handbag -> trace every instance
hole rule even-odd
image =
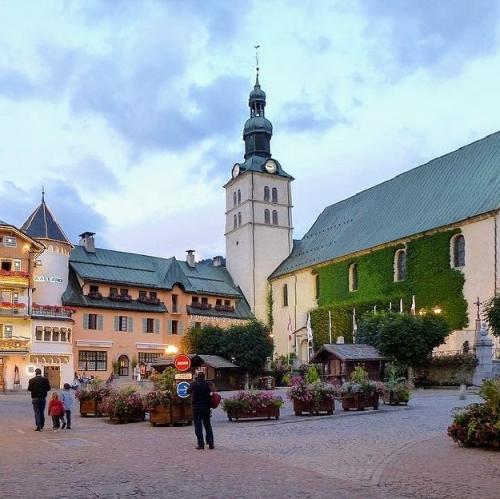
[[[216,409],[219,405],[221,401],[222,398],[220,394],[216,392],[213,392],[211,398],[211,403],[210,405],[212,409]]]

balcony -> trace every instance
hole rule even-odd
[[[63,306],[51,305],[43,305],[33,304],[32,311],[32,316],[46,317],[55,318],[70,318],[72,314],[75,310],[72,308]]]
[[[140,296],[139,296],[137,300],[138,302],[150,305],[158,305],[161,303],[159,298],[154,297]]]
[[[212,309],[212,305],[208,303],[196,302],[191,302],[191,304],[190,306],[195,309],[204,310],[210,310]]]
[[[29,273],[26,272],[16,271],[0,270],[0,285],[6,286],[25,287],[29,287]]]
[[[133,300],[132,299],[131,295],[125,294],[110,294],[108,297],[110,300],[120,302],[130,302]]]
[[[87,297],[94,300],[98,300],[102,299],[102,294],[99,292],[89,292],[87,295]]]
[[[215,305],[214,309],[219,312],[234,312],[235,310],[234,306],[226,305]]]
[[[29,345],[30,339],[4,338],[0,338],[0,352],[5,353],[29,353]]]
[[[8,317],[23,316],[27,314],[26,304],[22,303],[0,302],[0,316],[4,317]]]

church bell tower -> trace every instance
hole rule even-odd
[[[277,159],[272,158],[270,145],[273,129],[271,122],[265,117],[266,95],[259,84],[259,69],[257,65],[256,83],[249,96],[250,117],[244,125],[243,136],[245,150],[243,162],[233,164],[231,178],[225,185],[226,195],[226,219],[225,232],[227,268],[235,283],[240,287],[257,319],[267,322],[267,309],[268,277],[290,253],[292,248],[292,210],[291,187],[292,176],[285,172]]]

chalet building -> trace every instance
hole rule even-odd
[[[31,313],[34,264],[40,256],[44,249],[44,245],[14,226],[0,220],[0,367],[0,391],[26,388],[29,377],[33,376],[34,368],[30,366],[29,355],[32,344],[32,324]]]
[[[63,297],[63,304],[74,309],[73,346],[76,371],[102,378],[109,376],[115,363],[120,376],[132,376],[132,367],[135,362],[146,365],[152,363],[167,352],[181,348],[181,340],[189,328],[213,324],[224,326],[252,318],[247,302],[230,277],[220,256],[208,261],[195,262],[194,252],[189,249],[186,261],[179,261],[174,258],[163,258],[96,248],[93,232],[86,232],[81,235],[80,244],[74,248],[69,259],[69,282]]]

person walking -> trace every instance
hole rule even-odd
[[[64,390],[61,392],[60,397],[64,407],[64,412],[66,420],[67,421],[63,421],[62,429],[67,428],[68,430],[71,429],[71,416],[75,398],[73,394],[70,389],[71,387],[68,383],[64,383]]]
[[[45,411],[47,393],[49,392],[51,388],[48,379],[41,374],[41,369],[37,368],[35,371],[35,376],[29,380],[28,389],[31,393],[33,407],[34,411],[36,428],[35,431],[39,431],[43,430],[45,421],[44,411]]]
[[[64,425],[64,407],[62,402],[59,398],[57,392],[53,392],[51,399],[48,406],[48,414],[52,417],[53,427],[53,431],[57,432],[60,427],[61,420]]]
[[[214,437],[210,419],[211,417],[211,397],[213,390],[211,384],[205,380],[205,374],[202,372],[198,372],[194,382],[189,385],[188,392],[191,396],[192,408],[194,424],[194,428],[198,443],[196,449],[204,449],[205,443],[203,433],[203,427],[205,428],[206,438],[206,442],[210,449],[214,449]]]

